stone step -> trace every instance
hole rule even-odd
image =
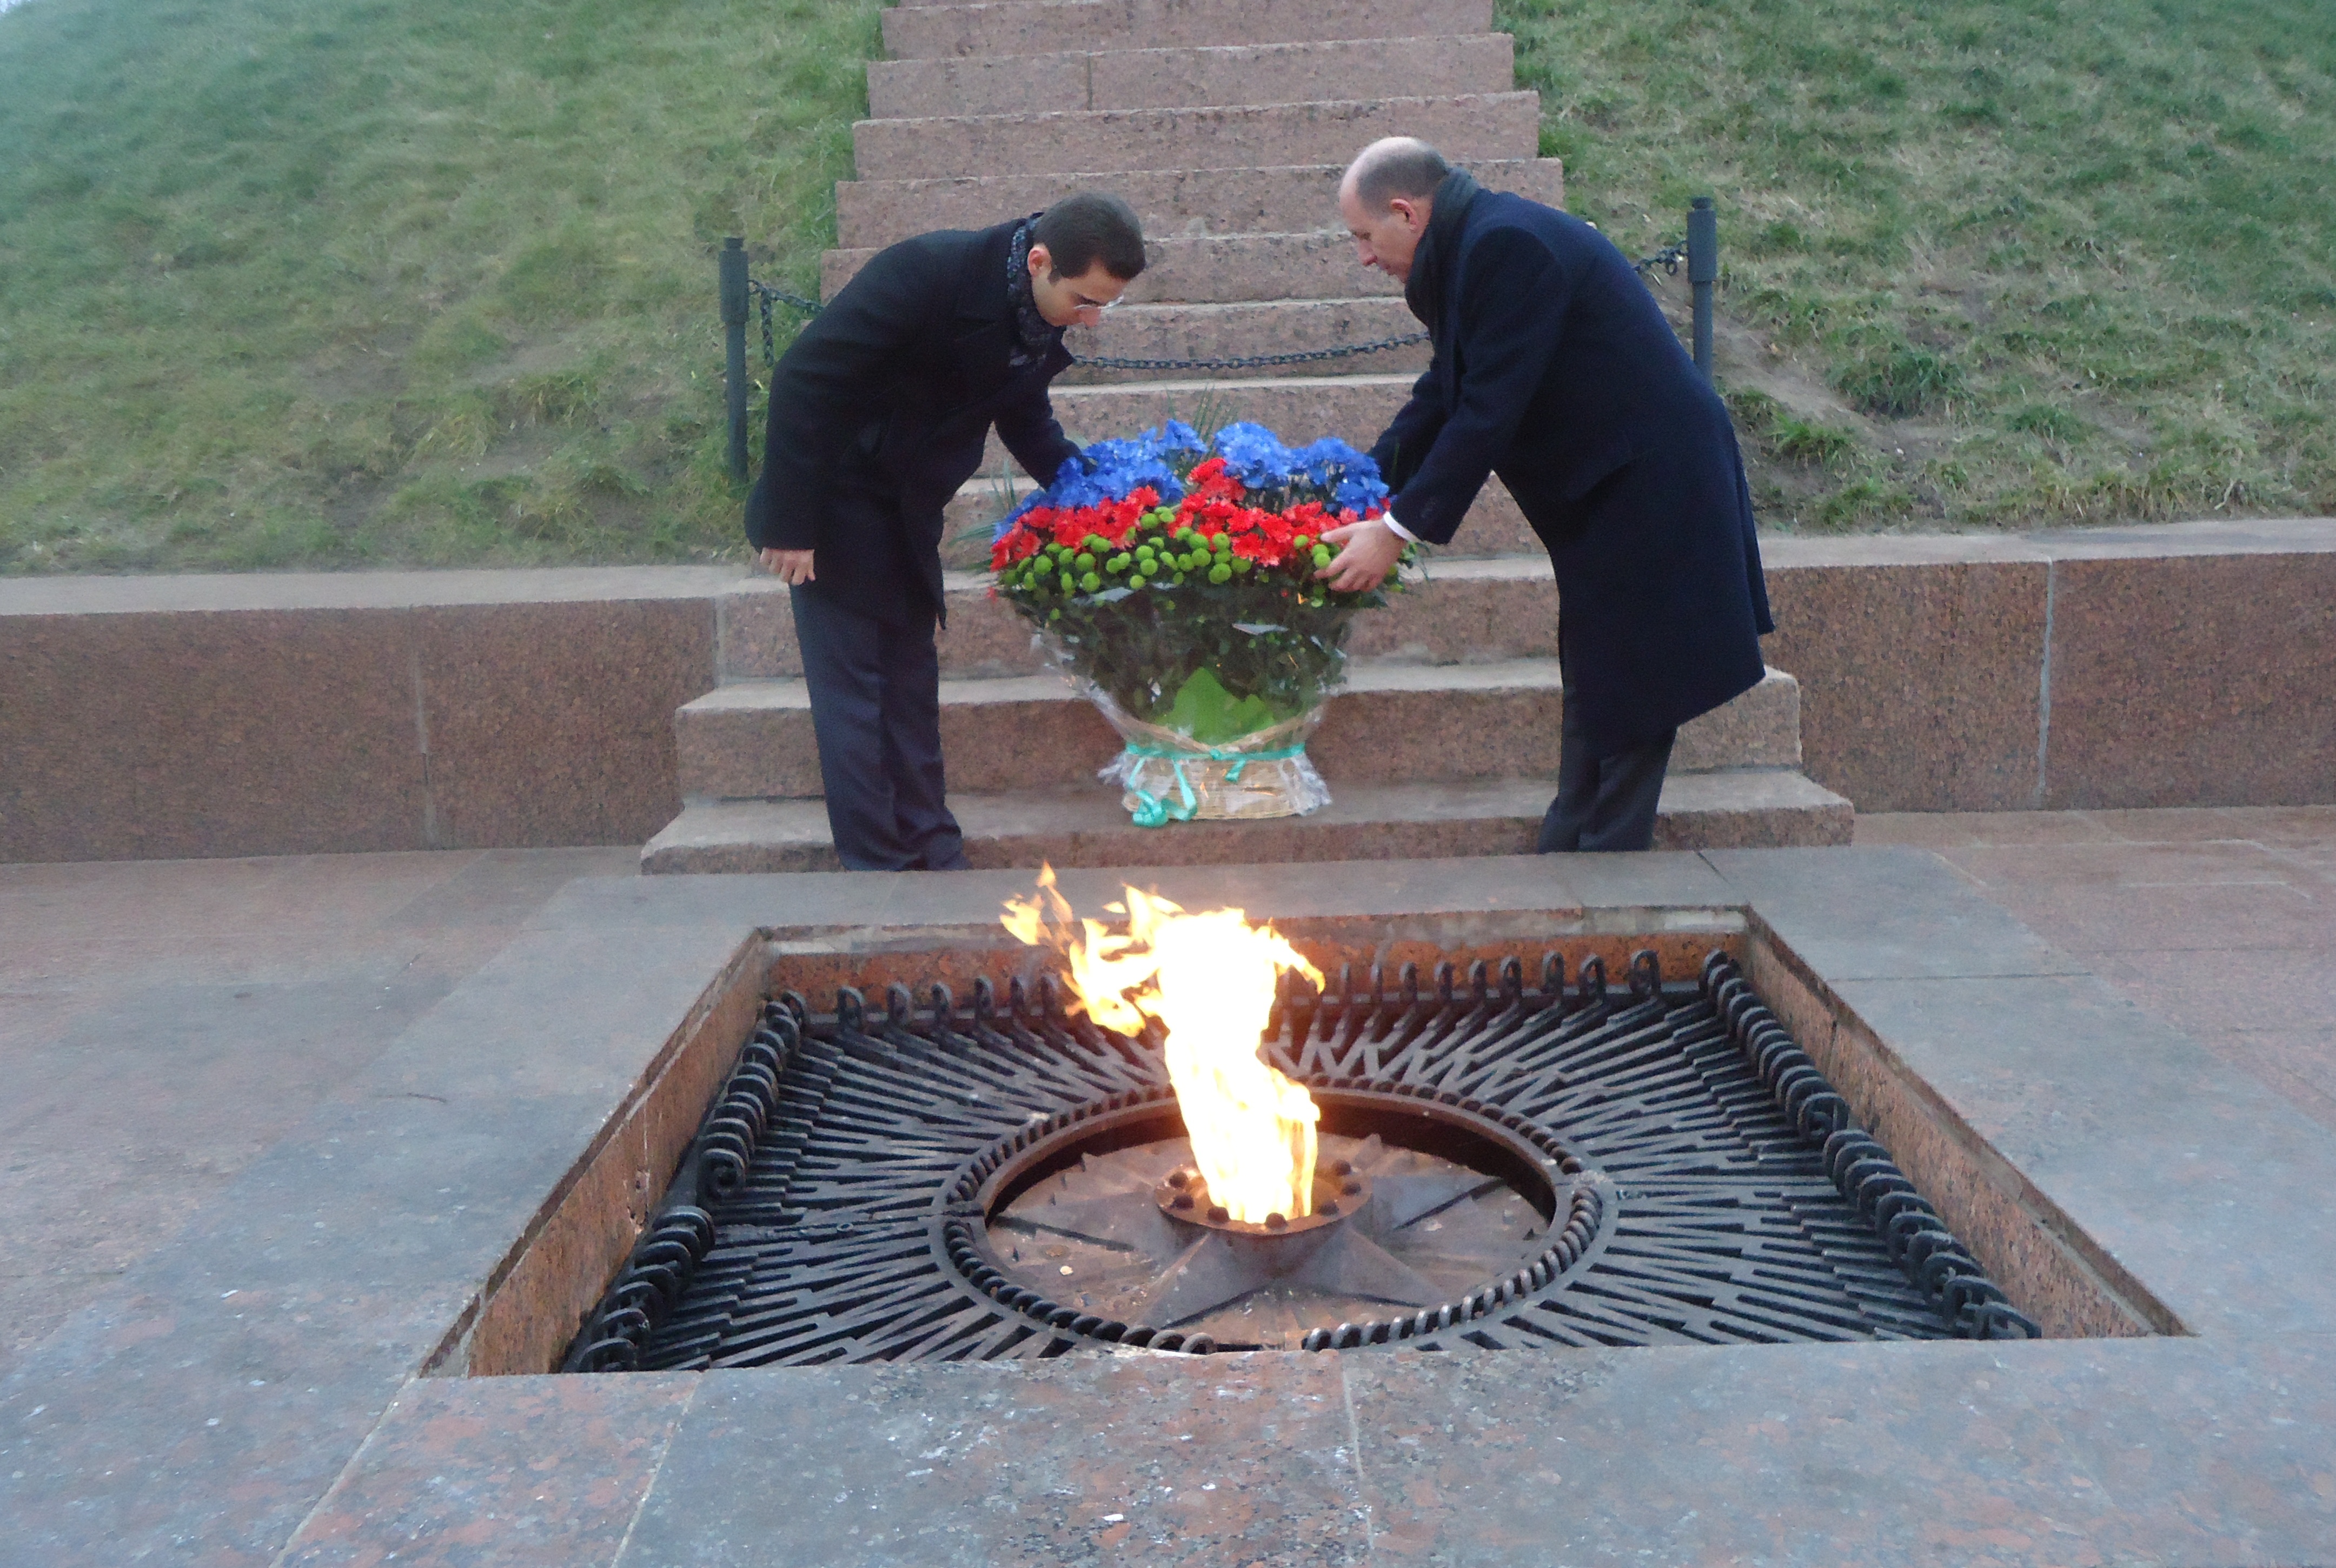
[[[884,50],[894,59],[1047,54],[1052,52],[1315,42],[1352,39],[1477,34],[1492,31],[1492,0],[1003,0],[999,3],[896,7],[882,13]]]
[[[1260,822],[1179,823],[1150,830],[1134,826],[1113,790],[1093,785],[1049,791],[952,794],[951,805],[966,833],[968,860],[978,869],[1144,866],[1440,858],[1530,853],[1554,787],[1550,779],[1505,778],[1465,783],[1333,786],[1333,802],[1309,816]],[[1669,775],[1665,781],[1654,839],[1657,850],[1828,846],[1849,844],[1854,818],[1850,803],[1790,770],[1733,770]],[[821,801],[790,800],[692,804],[643,849],[644,873],[815,872],[838,870]]]
[[[1147,268],[1127,286],[1128,305],[1161,303],[1269,303],[1292,299],[1328,300],[1380,297],[1401,301],[1401,287],[1386,274],[1360,264],[1354,241],[1344,232],[1170,236],[1146,239]],[[877,250],[830,250],[822,256],[822,297],[832,298]]]
[[[1235,106],[957,116],[859,122],[852,127],[857,171],[866,179],[908,179],[958,175],[971,168],[1011,168],[1033,171],[1235,169],[1346,161],[1373,140],[1396,133],[1425,137],[1454,158],[1520,159],[1534,157],[1539,145],[1539,98],[1532,91],[1439,97],[1412,97]]]
[[[1127,305],[1107,314],[1097,327],[1076,327],[1068,336],[1069,347],[1079,355],[1144,360],[1224,360],[1283,355],[1421,336],[1420,325],[1397,294],[1373,297]],[[1223,373],[1252,377],[1360,373],[1415,375],[1428,365],[1430,346],[1423,341],[1367,354],[1289,365],[1246,367]],[[1064,373],[1056,386],[1114,384],[1196,372],[1101,368],[1082,365]]]
[[[995,524],[1027,492],[1031,482],[1017,471],[999,475],[995,451],[988,474],[964,486],[944,510],[943,565],[955,571],[986,571]],[[1497,477],[1489,481],[1450,544],[1433,549],[1434,559],[1453,560],[1526,556],[1546,563],[1545,550]]]
[[[1243,376],[1210,379],[1186,377],[1093,385],[1055,385],[1050,397],[1054,412],[1070,437],[1083,444],[1099,439],[1125,436],[1176,418],[1207,432],[1241,420],[1262,424],[1295,445],[1332,434],[1367,451],[1408,397],[1416,375],[1359,374],[1348,375]],[[985,453],[982,474],[996,473],[1010,458],[993,431]]]
[[[1557,656],[1557,601],[1551,566],[1545,554],[1480,560],[1436,560],[1424,577],[1391,597],[1388,606],[1356,617],[1348,645],[1352,657],[1422,665],[1447,665],[1553,658]],[[943,677],[951,679],[1035,675],[1050,667],[1033,646],[1031,629],[1007,601],[992,594],[988,576],[953,572],[948,575],[949,618],[939,644]],[[791,678],[802,674],[788,590],[770,576],[747,577],[720,598],[717,679],[723,683]]]
[[[900,60],[871,63],[866,70],[871,119],[915,118],[942,108],[957,115],[1248,104],[1315,100],[1506,93],[1514,87],[1512,39],[1504,34],[1460,37],[1431,37]]]
[[[1515,774],[1552,777],[1557,770],[1562,697],[1555,659],[1529,659],[1434,667],[1362,658],[1349,663],[1348,687],[1332,699],[1308,751],[1330,784],[1457,780]],[[978,792],[1053,787],[1085,782],[1120,749],[1121,742],[1096,708],[1056,675],[944,680],[941,689],[941,739],[952,788]],[[726,684],[681,707],[675,717],[679,784],[685,799],[803,798],[822,793],[808,693],[800,678]],[[1792,677],[1773,670],[1754,690],[1681,729],[1672,764],[1681,773],[1731,766],[1799,765],[1798,687]]]
[[[836,188],[839,244],[849,248],[880,248],[935,229],[977,229],[1041,209],[1078,190],[1107,188],[1133,205],[1153,239],[1183,233],[1343,231],[1336,218],[1336,189],[1349,152],[1332,162],[1243,170],[1027,172],[891,180],[868,180],[839,182]],[[1562,168],[1556,159],[1460,160],[1484,185],[1561,207],[1564,199]]]

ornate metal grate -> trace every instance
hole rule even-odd
[[[1337,1265],[1317,1262],[1311,1305],[1237,1283],[1192,1284],[1197,1253],[1147,1232],[1178,1129],[1157,1045],[1066,1016],[1052,979],[998,991],[984,980],[964,1008],[943,988],[890,987],[881,1010],[847,989],[825,1014],[792,991],[772,1002],[674,1184],[674,1195],[570,1350],[569,1370],[1044,1357],[1119,1345],[1185,1351],[1404,1344],[1436,1349],[2037,1336],[1820,1075],[1725,954],[1713,953],[1694,984],[1665,986],[1651,952],[1640,952],[1617,993],[1593,957],[1567,985],[1562,958],[1546,955],[1533,986],[1521,961],[1360,977],[1348,970],[1325,997],[1293,988],[1274,1011],[1265,1050],[1324,1103],[1326,1161],[1343,1151],[1378,1191]]]

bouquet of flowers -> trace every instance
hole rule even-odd
[[[1336,553],[1321,538],[1328,530],[1380,514],[1387,492],[1371,459],[1333,438],[1292,450],[1260,424],[1229,424],[1206,442],[1189,425],[1174,421],[1134,438],[1095,443],[1046,490],[1030,495],[998,526],[991,551],[999,592],[1033,625],[1048,657],[1103,710],[1126,745],[1100,776],[1124,788],[1124,801],[1139,823],[1299,814],[1329,803],[1329,792],[1303,750],[1329,696],[1343,683],[1348,622],[1355,609],[1384,604],[1387,584],[1364,593],[1330,592],[1315,575]]]

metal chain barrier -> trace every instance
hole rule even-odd
[[[809,315],[817,315],[823,307],[820,302],[774,288],[759,281],[749,278],[746,287],[755,298],[759,312],[763,353],[766,368],[775,368],[777,358],[774,338],[774,305],[784,305],[799,309]]]
[[[742,482],[746,474],[744,329],[750,308],[759,318],[765,370],[776,368],[774,307],[781,304],[813,316],[823,309],[821,303],[747,278],[742,239],[726,239],[722,256],[723,318],[728,340],[728,405],[731,470]],[[1711,197],[1696,197],[1691,208],[1688,239],[1666,246],[1631,264],[1642,277],[1659,268],[1674,277],[1686,263],[1695,289],[1694,359],[1708,377],[1710,374],[1712,295],[1718,274],[1716,222]],[[1212,358],[1148,358],[1090,355],[1075,359],[1073,365],[1096,370],[1225,372],[1314,364],[1390,351],[1427,342],[1430,335],[1425,331],[1313,350]]]
[[[1259,368],[1317,362],[1386,351],[1427,341],[1430,335],[1424,331],[1377,340],[1316,350],[1224,358],[1174,359],[1148,359],[1095,355],[1078,357],[1076,365],[1092,368],[1126,370],[1224,370]]]
[[[1669,276],[1676,276],[1681,265],[1688,260],[1689,253],[1685,241],[1675,241],[1666,245],[1657,251],[1634,262],[1634,269],[1643,276],[1660,267]]]
[[[1091,368],[1123,370],[1223,370],[1263,368],[1329,360],[1392,350],[1427,341],[1429,334],[1422,332],[1316,350],[1221,358],[1134,358],[1095,355],[1079,356],[1075,365]],[[774,304],[785,305],[815,316],[822,307],[819,302],[787,293],[750,278],[746,287],[757,300],[766,367],[776,365]]]

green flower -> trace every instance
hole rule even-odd
[[[1212,584],[1222,585],[1230,581],[1233,572],[1229,566],[1220,563],[1210,568],[1209,579]]]

